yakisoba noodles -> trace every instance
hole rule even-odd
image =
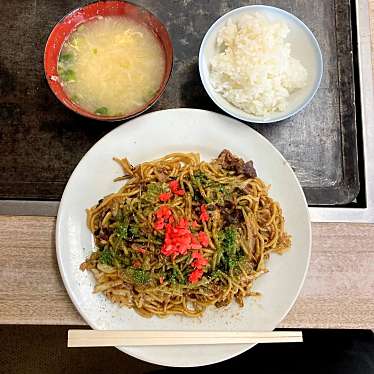
[[[133,167],[127,159],[115,159],[122,167],[125,175],[117,180],[129,180],[118,192],[105,197],[94,207],[88,210],[88,225],[95,237],[96,249],[81,266],[82,270],[89,269],[97,281],[93,292],[101,292],[113,302],[131,308],[145,317],[181,314],[191,317],[201,316],[208,305],[220,307],[230,304],[234,299],[242,307],[246,296],[257,295],[251,289],[255,279],[267,271],[266,264],[271,252],[282,253],[290,248],[291,242],[290,236],[284,231],[284,220],[280,206],[268,194],[268,186],[258,177],[251,161],[245,162],[224,149],[218,157],[210,162],[201,161],[198,153],[173,153],[154,161],[146,162]]]

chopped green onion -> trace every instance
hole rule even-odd
[[[108,115],[109,112],[107,107],[101,107],[95,110],[95,114],[102,115]]]
[[[65,54],[60,54],[59,58],[59,62],[63,63],[72,62],[74,58],[74,55],[71,53],[63,53]]]
[[[76,76],[74,71],[70,69],[66,69],[68,70],[63,70],[59,73],[63,81],[69,82],[74,81],[76,80]]]
[[[78,95],[74,94],[73,96],[72,94],[71,100],[76,103],[80,102],[79,101],[79,99]]]

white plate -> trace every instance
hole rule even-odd
[[[311,243],[311,225],[305,197],[293,171],[278,151],[263,137],[249,127],[231,118],[211,112],[191,109],[172,109],[147,114],[132,120],[110,132],[94,145],[82,159],[74,171],[66,187],[61,201],[56,224],[56,248],[58,262],[63,281],[71,299],[83,318],[93,329],[156,330],[225,330],[229,331],[250,330],[273,330],[292,307],[303,283],[309,262]],[[286,228],[293,238],[292,250],[282,256],[273,255],[268,264],[270,271],[257,280],[254,288],[264,295],[258,300],[246,299],[244,309],[234,304],[222,309],[212,307],[199,319],[175,316],[162,319],[155,317],[146,320],[133,311],[110,303],[104,296],[92,293],[94,281],[90,273],[79,271],[79,266],[94,248],[93,238],[86,225],[86,208],[96,204],[100,198],[120,188],[121,182],[113,183],[113,179],[121,174],[121,168],[112,160],[112,156],[127,157],[134,164],[154,159],[174,151],[190,151],[199,152],[204,160],[215,158],[224,147],[247,160],[252,159],[259,176],[272,185],[270,193],[282,206],[286,220]],[[247,344],[233,345],[160,347],[119,347],[122,351],[145,361],[168,366],[199,366],[222,361],[242,353],[253,346]]]
[[[199,70],[201,79],[205,89],[213,101],[223,110],[233,116],[242,120],[257,123],[267,123],[280,121],[290,117],[302,110],[310,103],[314,96],[320,85],[323,73],[323,60],[321,51],[317,40],[309,28],[299,19],[295,16],[279,8],[262,5],[250,5],[234,9],[227,13],[217,20],[208,30],[201,44],[199,55]],[[306,86],[292,93],[288,99],[287,107],[285,111],[272,113],[264,117],[252,115],[234,106],[214,90],[209,78],[209,65],[212,58],[216,52],[216,40],[218,32],[227,22],[230,18],[233,22],[245,14],[253,14],[258,12],[266,15],[270,21],[283,21],[288,25],[290,32],[286,40],[291,46],[291,56],[297,58],[308,71],[308,77]]]

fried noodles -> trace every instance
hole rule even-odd
[[[95,238],[96,249],[82,265],[80,269],[92,271],[96,281],[94,292],[102,292],[113,302],[133,309],[144,317],[182,314],[191,317],[201,316],[208,305],[220,307],[230,304],[234,300],[243,307],[245,297],[256,295],[251,289],[255,279],[267,271],[266,263],[272,251],[280,254],[289,249],[292,241],[284,228],[284,220],[280,205],[267,195],[269,187],[258,177],[251,161],[245,162],[224,149],[218,157],[210,162],[201,161],[198,153],[172,153],[154,161],[146,162],[133,167],[127,159],[115,159],[122,167],[124,175],[116,180],[128,180],[119,191],[103,198],[96,206],[88,209],[87,223]]]

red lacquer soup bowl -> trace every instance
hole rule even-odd
[[[152,13],[137,5],[123,1],[100,1],[74,10],[59,21],[52,31],[47,41],[44,54],[44,66],[46,78],[51,89],[58,99],[67,107],[75,112],[87,117],[103,121],[117,121],[126,119],[137,115],[145,111],[159,99],[165,89],[171,74],[173,62],[173,50],[172,43],[167,30],[163,24]],[[71,33],[75,31],[77,27],[88,21],[101,17],[112,16],[125,16],[135,21],[144,25],[154,33],[163,49],[165,57],[165,68],[162,81],[157,91],[151,99],[141,108],[133,112],[116,116],[108,116],[95,114],[84,109],[70,99],[64,90],[59,78],[58,69],[58,63],[59,55],[64,43],[69,37]]]

